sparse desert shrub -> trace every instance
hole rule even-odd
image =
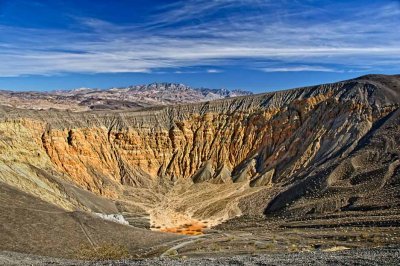
[[[174,249],[172,249],[168,250],[165,254],[165,256],[171,257],[176,256],[179,254],[178,251]]]
[[[81,246],[79,252],[79,257],[80,259],[89,260],[111,260],[126,259],[130,257],[129,251],[128,251],[126,247],[115,244],[105,243],[95,247],[86,244],[82,245]]]
[[[292,245],[288,247],[288,251],[291,252],[298,252],[299,250],[298,246],[294,244],[292,244]]]
[[[261,249],[270,250],[272,250],[274,248],[274,244],[272,243],[268,243],[262,246],[260,246]]]

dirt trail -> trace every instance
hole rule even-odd
[[[200,238],[204,237],[206,235],[196,235],[198,236],[193,236],[189,239],[186,241],[178,244],[174,246],[173,246],[160,255],[160,257],[165,257],[170,255],[174,253],[176,254],[178,249],[179,249],[185,246],[196,242]]]

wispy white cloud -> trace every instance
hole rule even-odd
[[[397,29],[400,22],[400,5],[395,1],[382,5],[360,7],[356,10],[340,10],[333,13],[327,9],[300,6],[283,1],[235,0],[186,0],[163,6],[151,17],[151,21],[141,23],[118,25],[95,18],[75,18],[79,31],[73,29],[55,30],[12,27],[0,25],[0,63],[0,76],[39,75],[51,75],[68,72],[90,73],[137,72],[150,72],[156,69],[180,68],[202,66],[217,66],[217,68],[204,68],[207,73],[217,73],[221,66],[232,64],[232,59],[244,59],[240,63],[243,67],[257,68],[261,71],[274,72],[281,71],[313,71],[332,72],[347,68],[352,72],[370,66],[376,69],[390,65],[400,65],[400,36]],[[239,7],[250,8],[249,14],[239,12]],[[221,10],[225,16],[216,16]]]
[[[264,68],[260,69],[265,72],[302,72],[306,71],[321,72],[344,72],[341,70],[320,66],[311,66],[301,65],[299,66],[277,67],[272,67]]]
[[[222,73],[223,71],[222,70],[214,69],[207,69],[207,73]]]
[[[189,74],[206,73],[211,73],[209,74],[217,73],[221,73],[224,71],[217,69],[207,69],[203,70],[201,69],[197,69],[195,70],[177,70],[173,72],[176,74]]]
[[[211,15],[221,11],[222,10],[228,10],[234,8],[243,7],[247,8],[251,7],[254,9],[260,9],[270,4],[270,0],[210,0],[206,1],[202,0],[180,0],[160,7],[159,10],[162,11],[150,17],[153,25],[157,25],[162,26],[174,24],[184,21],[190,20],[193,21],[194,19],[198,22],[200,22]],[[241,14],[246,15],[242,11]]]

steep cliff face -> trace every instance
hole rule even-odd
[[[14,121],[4,122],[0,123],[0,181],[8,183],[20,189],[50,202],[57,202],[58,205],[66,209],[73,209],[74,202],[67,199],[62,187],[53,177],[55,170],[52,163],[45,150],[43,149],[40,136],[44,131],[45,124],[41,122],[20,119]]]
[[[158,208],[169,209],[171,214],[200,219],[212,218],[211,224],[242,214],[239,202],[249,200],[255,192],[270,194],[269,201],[261,203],[270,213],[286,208],[287,204],[314,190],[326,188],[323,184],[333,185],[332,176],[310,181],[310,177],[351,155],[370,131],[399,108],[399,76],[369,76],[358,79],[339,83],[197,104],[155,108],[138,111],[72,113],[57,111],[29,111],[3,108],[1,116],[1,166],[4,170],[0,176],[4,181],[66,208],[81,205],[63,194],[63,186],[43,178],[39,173],[45,173],[112,200],[123,202],[124,207],[132,204],[150,213],[161,213]],[[189,206],[196,201],[179,188],[194,193],[201,189],[205,190],[198,200],[213,199],[208,205],[225,211],[210,213],[202,203],[196,208]],[[167,206],[160,203],[185,195],[178,203],[173,201]],[[151,199],[140,199],[147,191],[152,191]],[[394,165],[391,171],[396,172],[399,165]],[[226,191],[226,187],[237,192]],[[168,227],[175,223],[170,221]],[[207,191],[221,194],[216,195]]]

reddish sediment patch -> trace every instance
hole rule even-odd
[[[202,231],[208,227],[205,224],[198,222],[195,223],[190,223],[184,224],[178,227],[162,228],[158,231],[165,232],[167,232],[180,234],[189,235],[201,235],[205,232]]]

